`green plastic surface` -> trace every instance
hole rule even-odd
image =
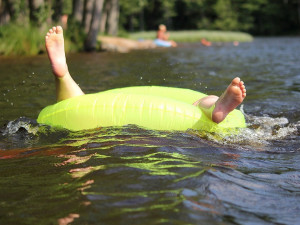
[[[206,96],[205,94],[187,89],[151,86],[145,86],[141,87],[132,87],[115,89],[94,94],[88,94],[68,99],[46,107],[40,113],[37,120],[39,123],[53,126],[66,128],[74,131],[78,130],[91,129],[99,127],[114,126],[121,126],[130,124],[134,124],[148,129],[161,130],[185,130],[190,129],[203,130],[211,132],[227,132],[229,127],[229,129],[246,127],[244,115],[238,110],[232,111],[223,122],[217,124],[213,122],[202,113],[201,109],[192,105],[198,99]]]

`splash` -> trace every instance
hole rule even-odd
[[[286,139],[291,139],[298,135],[299,123],[290,123],[288,119],[284,117],[273,118],[266,116],[259,117],[255,116],[245,115],[247,122],[247,128],[241,129],[238,135],[234,135],[228,136],[223,139],[223,142],[229,144],[238,144],[242,148],[246,148],[250,147],[251,149],[255,148],[257,150],[263,150],[261,151],[270,150],[269,147],[274,147],[273,142],[280,140],[282,141]]]
[[[30,134],[34,134],[35,135],[38,131],[39,127],[38,123],[34,120],[23,117],[21,117],[15,120],[11,121],[9,121],[6,126],[6,127],[3,128],[2,133],[4,135],[11,135],[15,134],[20,131],[23,130]]]

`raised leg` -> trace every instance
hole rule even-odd
[[[70,98],[84,94],[80,88],[77,84],[72,78],[68,70],[68,65],[67,67],[65,52],[64,47],[64,43],[63,30],[61,26],[52,27],[48,32],[45,37],[46,48],[50,62],[52,67],[52,71],[55,76],[56,90],[57,101],[61,101]]]
[[[219,98],[216,96],[211,95],[198,100],[193,105],[199,106],[208,117],[212,119],[215,123],[219,123],[223,121],[229,113],[235,109],[239,104],[241,104],[246,96],[246,89],[244,85],[244,82],[239,79],[241,78],[235,77],[225,91]]]

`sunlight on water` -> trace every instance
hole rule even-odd
[[[3,79],[0,85],[0,123],[0,224],[11,224],[62,224],[70,221],[75,224],[250,224],[299,224],[300,152],[300,121],[298,100],[300,96],[298,77],[300,69],[299,58],[299,38],[265,39],[261,38],[251,43],[244,43],[236,47],[229,45],[216,45],[208,49],[196,44],[167,50],[163,49],[131,52],[125,55],[104,53],[84,54],[75,54],[68,56],[70,70],[75,79],[87,93],[119,87],[138,85],[157,85],[189,88],[211,94],[221,94],[233,76],[239,76],[245,81],[248,95],[241,108],[246,117],[247,128],[232,131],[230,136],[191,130],[184,132],[146,130],[134,125],[119,127],[107,127],[75,132],[37,124],[35,119],[42,108],[55,102],[53,79],[46,56],[17,59],[1,59],[0,72]]]

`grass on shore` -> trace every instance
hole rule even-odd
[[[235,41],[244,42],[251,42],[254,38],[249,34],[241,32],[221,31],[196,30],[193,31],[171,31],[169,32],[170,36],[170,40],[173,40],[177,42],[199,42],[204,38],[209,41],[216,42],[231,42]],[[130,33],[129,36],[130,39],[155,39],[156,35],[156,31],[150,31],[146,32],[140,32]]]
[[[44,47],[44,34],[41,34],[38,28],[30,26],[26,27],[19,25],[9,25],[5,26],[0,26],[0,54],[5,55],[37,55]]]
[[[48,31],[47,29],[43,30],[34,26],[27,25],[9,24],[10,25],[0,26],[0,55],[13,55],[11,56],[24,55],[28,56],[31,55],[37,55],[46,51],[45,48],[45,35]],[[74,47],[68,37],[65,37],[65,48],[66,52],[72,51],[79,51],[78,47]]]

